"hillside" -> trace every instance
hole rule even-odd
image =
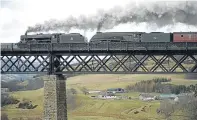
[[[34,77],[32,76],[36,76],[33,74],[2,74],[1,77],[1,81],[7,82],[15,80],[21,81],[24,80],[30,80]]]
[[[75,88],[77,89],[81,87],[86,87],[91,90],[96,90],[94,89],[103,90],[108,88],[121,87],[125,88],[124,87],[129,84],[134,84],[142,80],[150,80],[157,77],[162,77],[171,78],[173,84],[182,84],[186,85],[195,84],[197,83],[197,81],[193,80],[189,79],[191,80],[184,79],[184,76],[186,75],[180,74],[169,74],[171,75],[163,74],[114,74],[110,74],[104,75],[100,74],[96,74],[94,75],[82,75],[70,78],[68,78],[67,83],[67,88]]]
[[[155,101],[149,102],[145,102],[137,100],[98,100],[90,98],[90,95],[84,95],[80,93],[77,96],[77,105],[76,109],[68,111],[69,120],[155,120],[161,117],[156,114],[156,110],[159,106],[159,102]],[[185,84],[183,85],[197,84],[197,80],[190,80],[184,79],[184,75],[170,75],[83,75],[72,77],[67,79],[67,88],[76,88],[79,92],[81,87],[85,87],[90,90],[104,90],[108,88],[120,87],[124,88],[127,84],[134,84],[139,81],[144,80],[149,80],[156,77],[164,77],[171,78],[173,84]],[[30,117],[42,117],[43,109],[43,88],[37,90],[27,91],[13,92],[10,94],[21,100],[25,98],[31,100],[33,104],[37,105],[39,106],[32,110],[24,110],[15,108],[18,105],[12,105],[6,106],[2,108],[2,112],[8,114],[9,118],[16,118],[21,117],[25,118]],[[141,93],[134,92],[136,93],[129,93],[129,96],[133,96],[137,97]],[[178,119],[180,118],[175,118]]]

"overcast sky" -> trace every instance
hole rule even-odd
[[[133,4],[136,5],[139,3],[133,0],[0,0],[1,9],[0,12],[0,42],[3,43],[15,43],[19,41],[20,37],[20,35],[24,34],[27,29],[28,26],[32,26],[36,24],[37,23],[41,23],[45,21],[45,20],[54,19],[60,19],[58,20],[64,19],[69,16],[72,15],[77,17],[78,16],[82,14],[85,15],[89,15],[94,14],[99,10],[97,9],[102,9],[107,10],[114,7],[115,6],[124,6],[133,1]],[[196,27],[179,24],[175,26],[170,26],[159,29],[152,27],[149,26],[145,23],[140,24],[136,25],[136,24],[131,23],[129,24],[120,25],[108,31],[141,31],[145,32],[154,31],[162,31],[166,32],[171,31],[197,31]],[[91,32],[87,32],[86,35],[89,39],[95,32],[95,31]],[[73,32],[78,32],[83,33],[83,31],[75,30],[70,31]]]

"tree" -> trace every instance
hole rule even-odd
[[[126,92],[129,92],[133,91],[133,85],[127,85],[125,88]]]
[[[190,95],[186,96],[180,100],[180,103],[182,107],[182,111],[185,113],[184,116],[187,117],[188,120],[197,120],[197,98],[193,95],[188,96]]]
[[[196,83],[194,93],[195,97],[197,97],[197,85]]]
[[[66,93],[67,98],[67,102],[66,100],[68,106],[69,107],[67,108],[72,110],[76,108],[77,106],[76,97],[71,91],[71,89],[66,90],[67,94]]]
[[[2,94],[1,95],[1,104],[2,106],[12,104],[16,104],[20,102],[20,101],[6,93]]]
[[[173,116],[174,117],[178,116],[181,117],[182,117],[186,120],[196,120],[197,118],[197,98],[193,95],[187,95],[185,96],[179,97],[179,98],[178,102],[175,102],[171,100],[165,100],[161,101],[160,106],[161,107],[157,109],[157,113],[160,114],[161,114],[166,118],[164,119],[171,120]],[[176,111],[180,111],[182,112],[178,112],[182,114],[177,114]]]
[[[77,94],[77,93],[76,89],[72,88],[70,90],[72,94]]]
[[[23,98],[23,101],[18,104],[18,108],[27,109],[33,109],[37,107],[39,105],[34,105],[33,107],[32,103],[33,102],[27,99]]]
[[[166,120],[171,120],[171,118],[173,115],[173,114],[177,108],[177,105],[173,103],[170,102],[170,100],[162,100],[160,103],[160,108],[157,109],[157,113],[163,115]]]
[[[87,88],[83,87],[82,89],[81,87],[81,91],[83,92],[83,94],[87,95],[89,93]]]

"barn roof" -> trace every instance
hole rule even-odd
[[[163,98],[176,97],[178,95],[172,94],[160,94],[160,97]]]
[[[109,91],[115,91],[119,89],[124,90],[121,88],[110,88],[106,90]]]
[[[101,91],[100,95],[107,96],[115,96],[115,94],[114,93],[102,92]]]

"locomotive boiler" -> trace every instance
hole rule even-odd
[[[101,32],[97,32],[90,40],[90,42],[106,41],[113,42],[124,42],[128,41],[137,42],[141,42],[141,37],[143,33],[144,35],[144,32],[107,32],[103,33]]]

